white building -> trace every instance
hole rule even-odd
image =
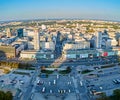
[[[33,50],[34,48],[34,42],[30,41],[28,43],[28,48],[29,50]]]
[[[72,49],[70,50],[83,49],[89,49],[90,47],[90,42],[84,41],[79,41],[81,42],[77,42],[71,43],[73,42],[69,43],[65,43],[63,46],[63,50],[67,50]]]
[[[55,43],[51,41],[52,42],[40,42],[40,48],[44,50],[55,50]]]
[[[35,28],[37,29],[34,29],[34,48],[35,50],[39,50],[40,48],[40,38],[39,29]]]
[[[42,24],[41,26],[42,30],[45,30],[47,28],[46,25]]]
[[[109,48],[113,46],[117,46],[118,43],[116,39],[108,39],[106,42],[106,48]]]
[[[24,59],[28,58],[26,59],[54,59],[54,52],[50,51],[44,52],[46,51],[40,51],[32,50],[28,50],[26,51],[22,51],[20,55],[20,58]]]

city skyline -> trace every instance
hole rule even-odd
[[[119,19],[120,17],[119,11],[120,7],[120,1],[118,0],[81,0],[75,0],[77,1],[71,0],[45,0],[43,1],[39,0],[33,1],[35,0],[0,0],[0,13],[1,11],[0,17],[0,21],[18,20],[34,19],[38,19],[59,18],[70,18],[87,19],[96,19],[107,20],[111,20],[120,21]]]

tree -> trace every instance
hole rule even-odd
[[[110,100],[109,97],[107,97],[105,93],[103,93],[99,96],[101,97],[96,100]]]
[[[5,94],[3,91],[0,91],[0,100],[4,100]]]
[[[12,93],[9,91],[6,92],[5,100],[12,100],[13,98]]]
[[[13,97],[11,92],[9,91],[5,93],[6,92],[0,91],[0,100],[13,100]]]
[[[71,67],[68,66],[66,69],[68,73],[69,72],[70,74],[71,70]]]
[[[117,89],[113,91],[113,96],[114,100],[120,100],[120,89]]]

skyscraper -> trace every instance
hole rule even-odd
[[[34,29],[34,35],[35,33],[34,38],[34,48],[35,50],[39,50],[40,48],[40,38],[39,29],[37,28]]]
[[[11,37],[12,35],[10,28],[8,28],[7,27],[6,32],[7,37]]]
[[[100,48],[99,49],[101,48],[102,38],[102,32],[97,32],[96,35],[96,48]]]
[[[17,30],[17,36],[20,38],[24,37],[23,36],[23,28],[21,28]]]

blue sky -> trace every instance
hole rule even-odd
[[[120,21],[120,0],[0,0],[0,21],[7,20],[13,20],[30,19],[47,18],[72,18],[89,19],[97,19],[112,20],[116,20]]]

